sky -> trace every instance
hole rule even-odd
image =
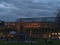
[[[18,18],[28,18],[33,17],[31,18],[40,17],[56,17],[55,13],[60,6],[60,0],[0,0],[0,20],[9,21],[14,21]]]

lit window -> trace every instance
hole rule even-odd
[[[57,35],[57,33],[54,34]]]
[[[3,35],[3,33],[0,34]]]
[[[36,22],[34,25],[38,25]]]
[[[58,38],[60,39],[60,35]]]
[[[57,34],[60,35],[60,33]]]
[[[54,33],[51,34],[54,35]]]
[[[49,35],[49,39],[51,37],[50,33]]]
[[[54,37],[55,36],[51,37],[54,38]]]
[[[57,38],[56,36],[55,38]]]

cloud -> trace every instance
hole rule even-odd
[[[3,3],[0,3],[0,8],[12,9],[13,9],[17,8],[13,5],[5,2],[1,2]]]
[[[50,1],[48,0],[33,0],[34,3],[38,3],[42,2],[46,3]]]
[[[55,2],[60,2],[60,0],[30,0],[36,3],[44,3]]]
[[[0,4],[0,16],[1,18],[0,19],[3,19],[4,21],[4,19],[8,21],[11,21],[13,19],[14,20],[21,17],[21,18],[28,17],[41,17],[46,16],[53,17],[57,15],[54,15],[54,14],[56,10],[56,8],[60,6],[60,1],[58,0],[5,0],[7,1],[2,1]]]

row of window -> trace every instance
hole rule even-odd
[[[44,33],[49,32],[59,32],[59,30],[48,28],[40,28],[36,29],[25,29],[26,31],[31,30],[33,34],[36,34],[46,32]]]
[[[38,34],[39,33],[40,35],[41,31],[43,32],[47,32],[49,30],[50,32],[50,28],[42,28],[40,29],[26,29],[26,31],[31,30],[33,34]],[[48,30],[47,31],[47,29],[48,29]]]
[[[52,26],[49,24],[45,24],[33,23],[32,24],[28,23],[23,25],[26,26],[43,26],[47,27],[48,26]]]
[[[52,35],[60,35],[60,33],[52,33]]]
[[[60,36],[52,36],[52,38],[56,38],[60,39]]]

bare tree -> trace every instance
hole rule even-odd
[[[59,7],[56,13],[56,23],[57,25],[56,26],[59,31],[60,27],[60,10]]]
[[[58,9],[56,13],[56,22],[59,23],[60,23],[60,9]]]

